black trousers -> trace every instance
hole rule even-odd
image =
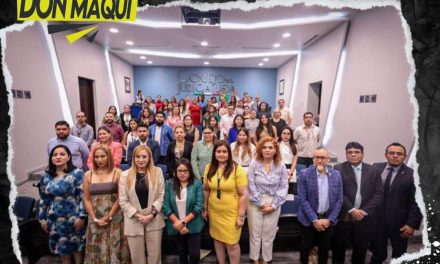
[[[387,258],[387,245],[388,239],[390,239],[392,248],[392,258],[397,258],[401,256],[406,252],[408,243],[408,239],[399,237],[401,233],[399,228],[387,226],[385,222],[379,222],[375,227],[374,233],[375,234],[371,248],[373,255],[371,259],[371,263],[383,263]]]
[[[353,251],[352,256],[351,263],[356,264],[361,264],[365,263],[366,256],[368,248],[369,248],[373,238],[373,233],[375,232],[373,224],[374,224],[372,216],[366,216],[363,220],[359,221],[339,221],[335,228],[332,240],[332,255],[333,263],[339,263],[343,264],[345,259],[345,253],[349,242],[351,242],[353,247]]]
[[[313,165],[313,158],[305,157],[298,157],[297,162],[299,164],[305,165],[307,167],[311,167],[309,166]]]
[[[315,246],[318,246],[318,264],[326,264],[328,260],[328,252],[330,248],[331,237],[333,230],[332,226],[322,232],[317,231],[312,225],[307,227],[305,226],[301,226],[301,236],[302,238],[300,244],[300,260],[302,264],[308,264],[309,256],[309,250]]]
[[[198,234],[191,234],[181,235],[179,234],[175,236],[175,240],[179,257],[179,263],[182,264],[195,264],[199,263],[200,259],[201,237],[201,233],[196,233]],[[189,263],[188,260],[188,254],[189,256]]]

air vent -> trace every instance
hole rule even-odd
[[[270,47],[253,47],[245,46],[241,48],[243,49],[247,49],[260,50],[268,50],[272,48]]]
[[[302,47],[304,47],[312,42],[316,39],[317,39],[319,35],[317,34],[318,35],[314,35],[314,36],[304,43]]]

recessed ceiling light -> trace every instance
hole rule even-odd
[[[113,33],[117,33],[120,31],[118,29],[114,28],[110,28],[109,31]]]
[[[133,41],[126,41],[126,44],[129,45],[133,45],[134,44]]]
[[[287,38],[290,37],[290,33],[287,33],[287,32],[282,35],[283,38]]]
[[[202,41],[201,44],[201,46],[208,46],[208,42],[206,41]]]
[[[259,65],[260,67],[264,65],[263,63],[258,63],[258,67]]]
[[[140,56],[140,59],[145,60],[146,58],[146,56]]]
[[[280,44],[278,43],[276,43],[272,45],[274,46],[272,47],[276,48],[280,47]]]
[[[204,65],[209,65],[210,64],[207,60],[206,62],[205,60]]]
[[[147,64],[152,64],[154,62],[150,61],[147,61]]]
[[[267,62],[268,60],[269,62],[269,58],[263,58],[263,61]]]

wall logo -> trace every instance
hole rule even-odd
[[[17,0],[17,20],[22,21],[30,20],[66,22],[107,22],[132,21],[136,21],[136,11],[139,0]],[[70,30],[78,29],[80,30],[66,36],[69,43],[73,43],[82,37],[90,33],[87,40],[92,43],[98,31],[98,25],[94,23],[79,24],[75,23],[73,24],[52,24],[48,25],[48,30],[49,34]]]
[[[233,79],[228,79],[225,75],[221,74],[207,73],[192,73],[186,78],[182,78],[179,82],[179,94],[183,93],[206,94],[214,94],[212,95],[220,94],[221,89],[224,89],[229,92],[234,90],[234,83]]]

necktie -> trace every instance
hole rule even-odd
[[[387,197],[390,187],[391,180],[393,172],[393,168],[391,167],[389,167],[388,170],[389,171],[386,178],[384,185],[384,196]]]
[[[362,200],[361,193],[361,171],[359,167],[356,167],[354,170],[356,178],[357,184],[357,190],[355,198],[355,202],[354,207],[356,208],[360,208]]]

